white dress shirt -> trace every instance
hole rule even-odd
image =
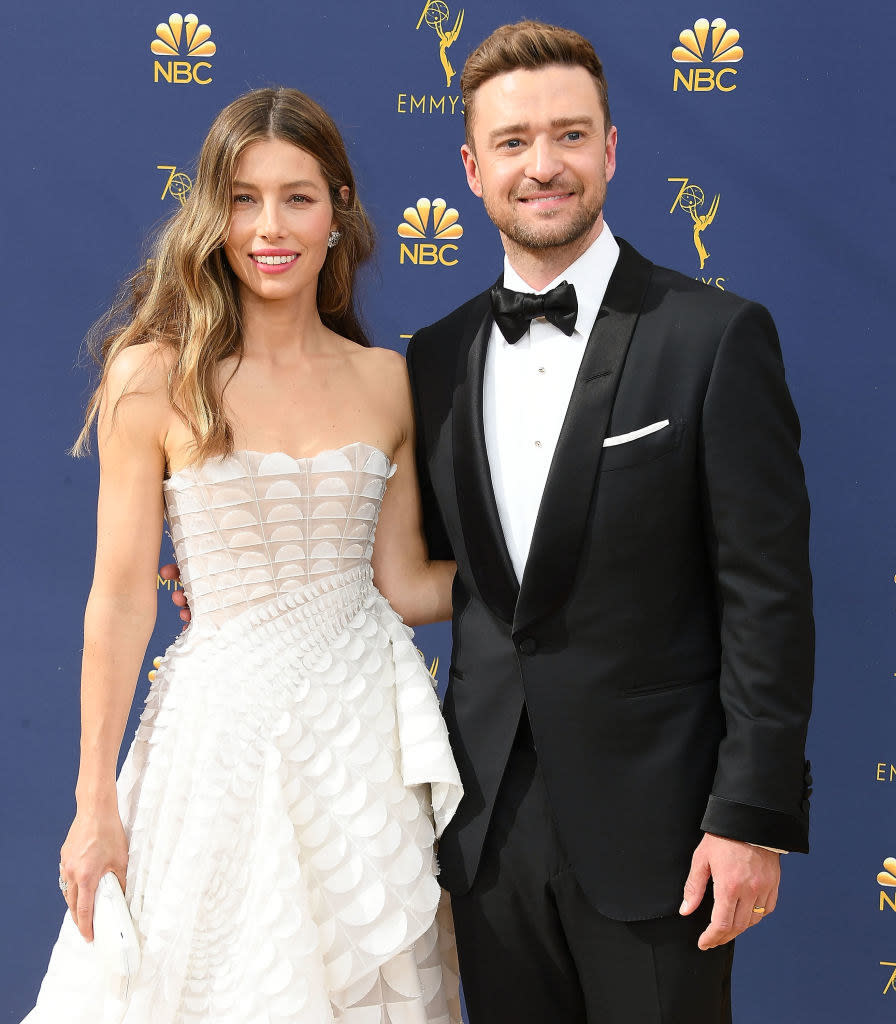
[[[508,344],[496,324],[492,328],[485,363],[483,402],[485,440],[496,504],[507,546],[518,580],[522,577],[547,476],[584,352],[619,254],[619,247],[606,223],[600,235],[582,256],[537,294],[542,294],[565,280],[575,287],[578,305],[576,327],[570,338],[542,317],[533,320],[529,330],[513,345]],[[533,292],[504,258],[504,287],[521,292]]]

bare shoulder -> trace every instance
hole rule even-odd
[[[386,348],[373,346],[368,348],[358,348],[356,360],[360,372],[368,378],[371,385],[377,388],[392,389],[398,387],[405,389],[407,385],[407,369],[404,357],[396,351]]]
[[[362,364],[366,390],[380,397],[384,404],[396,411],[403,425],[411,414],[412,402],[406,359],[397,351],[380,347],[363,348]]]
[[[371,427],[390,439],[391,450],[395,450],[409,438],[413,436],[413,407],[405,359],[400,353],[390,349],[379,347],[358,347],[352,357],[363,406],[372,420]]]
[[[105,388],[107,400],[117,401],[128,395],[151,397],[167,396],[168,376],[177,356],[170,347],[157,342],[148,342],[143,344],[129,346],[115,355],[108,365]]]
[[[132,446],[137,450],[145,443],[160,451],[165,448],[165,440],[170,430],[180,422],[170,402],[168,394],[168,375],[176,356],[167,346],[155,342],[130,346],[116,354],[108,366],[99,414],[98,431],[100,451],[107,450],[109,442],[116,439]]]

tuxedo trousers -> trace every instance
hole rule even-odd
[[[695,914],[631,922],[609,919],[588,904],[560,842],[541,775],[527,715],[524,711],[493,813],[477,875],[469,892],[452,897],[462,982],[470,1024],[722,1024],[731,1024],[730,981],[734,942],[704,952],[697,948],[697,938],[708,924],[711,912],[711,887]],[[588,794],[582,794],[583,813],[588,813]]]

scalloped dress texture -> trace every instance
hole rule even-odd
[[[126,897],[140,939],[142,962],[125,1004],[105,995],[101,969],[67,913],[29,1024],[458,1024],[460,1020],[456,951],[449,907],[437,884],[434,840],[454,814],[463,793],[430,675],[412,641],[412,634],[373,585],[370,562],[377,519],[388,479],[395,470],[384,453],[363,442],[307,458],[242,451],[175,473],[165,484],[166,515],[193,617],[189,630],[169,648],[152,684],[141,721],[118,781],[120,811],[130,842]]]

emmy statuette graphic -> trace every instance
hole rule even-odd
[[[450,31],[445,31],[444,26],[450,16],[450,11],[444,0],[427,0],[416,26],[418,31],[424,22],[435,31],[439,39],[439,57],[446,74],[446,87],[450,87],[452,80],[456,73],[446,52],[456,40],[460,33],[464,17],[464,9],[460,10]]]
[[[682,182],[682,186],[669,213],[674,213],[675,209],[679,208],[689,213],[693,221],[693,240],[700,262],[700,270],[704,269],[705,264],[710,255],[705,246],[702,237],[703,231],[712,224],[718,210],[720,199],[720,194],[715,195],[706,213],[696,212],[705,205],[706,198],[703,189],[694,184],[689,184],[689,178],[668,178],[669,182]]]

